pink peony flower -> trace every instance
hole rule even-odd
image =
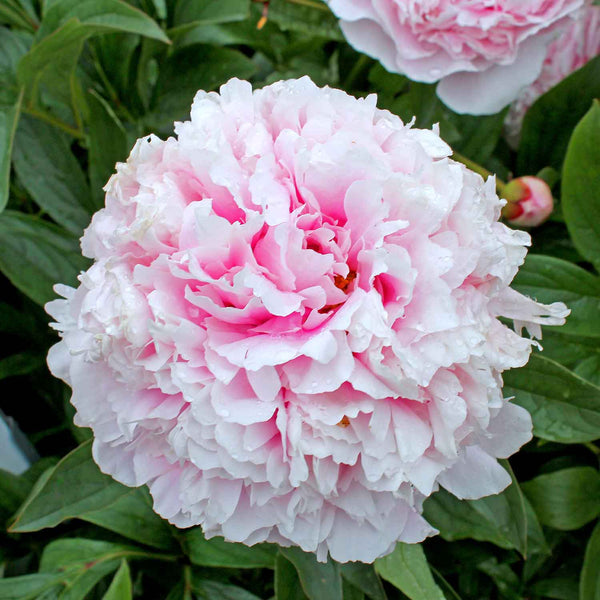
[[[188,122],[176,124],[177,139],[139,139],[128,160],[107,183],[106,208],[96,214],[82,239],[83,253],[96,260],[75,289],[56,286],[63,299],[47,304],[62,338],[47,357],[52,372],[72,385],[78,424],[94,429],[94,458],[103,470],[128,486],[149,485],[157,512],[179,527],[201,525],[206,535],[249,544],[268,541],[316,552],[319,559],[371,561],[391,551],[398,540],[415,543],[436,532],[420,515],[423,500],[441,485],[462,499],[499,493],[511,480],[495,459],[509,456],[532,437],[528,412],[502,398],[501,371],[526,364],[533,343],[499,322],[499,315],[518,320],[539,336],[540,323],[561,324],[567,312],[563,304],[540,305],[508,287],[525,255],[530,236],[498,223],[501,206],[493,184],[448,158],[452,150],[432,131],[413,129],[388,112],[377,109],[374,95],[360,101],[339,90],[317,87],[306,78],[276,83],[253,93],[249,83],[233,79],[217,93],[197,92]]]
[[[548,45],[557,34],[557,27],[566,26],[569,15],[583,5],[583,0],[326,0],[332,10],[341,20],[341,28],[349,43],[358,50],[378,59],[388,71],[404,74],[411,79],[428,83],[440,81],[437,87],[438,96],[449,107],[459,113],[494,114],[514,100],[523,88],[533,82],[540,73]]]
[[[523,118],[528,109],[538,98],[573,72],[585,65],[588,61],[600,54],[600,6],[587,6],[576,14],[576,19],[570,21],[567,29],[549,45],[540,75],[533,83],[522,91],[511,106],[505,121],[505,131],[508,139],[512,146],[518,145]]]
[[[538,226],[548,219],[552,212],[554,204],[551,190],[547,183],[538,177],[524,176],[513,180],[506,184],[502,195],[508,202],[502,209],[501,215],[510,223],[514,225],[529,227]]]

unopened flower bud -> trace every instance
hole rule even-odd
[[[551,191],[547,183],[542,179],[531,176],[525,176],[510,181],[504,188],[501,195],[508,201],[502,210],[502,216],[510,223],[514,225],[529,227],[537,226],[544,222],[550,215],[553,209],[553,199]]]

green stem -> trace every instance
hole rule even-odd
[[[46,430],[28,435],[28,437],[34,444],[48,437],[62,432],[67,429],[66,425],[61,425]]]
[[[600,448],[599,448],[594,444],[591,442],[589,442],[584,444],[586,447],[600,459]]]
[[[70,79],[71,99],[71,106],[72,110],[75,120],[77,128],[80,132],[84,130],[83,122],[79,108],[77,104],[77,97],[80,91],[78,87],[78,83],[74,72],[73,72]]]
[[[179,562],[182,557],[178,556],[169,554],[156,553],[140,551],[124,551],[120,553],[114,553],[116,557],[123,556],[125,559],[129,556],[133,558],[144,558],[153,560],[157,560],[169,562]]]
[[[135,123],[136,120],[127,108],[121,101],[114,87],[108,78],[99,59],[97,52],[93,44],[90,44],[90,49],[92,54],[95,67],[98,74],[108,93],[111,100],[130,122]]]
[[[453,159],[463,164],[473,171],[481,175],[485,179],[486,179],[494,174],[482,166],[468,158],[457,152],[454,152],[452,156]],[[496,176],[496,187],[499,194],[501,196],[506,185],[506,183],[502,180]]]
[[[187,565],[183,567],[184,590],[184,600],[192,599],[192,579],[191,566]]]
[[[22,8],[18,6],[14,6],[12,7],[8,6],[4,8],[6,12],[12,13],[12,17],[15,21],[19,21],[18,24],[19,25],[31,33],[35,33],[35,32],[39,27],[39,23],[36,23],[28,13]]]
[[[347,89],[352,88],[361,74],[364,69],[369,63],[369,57],[363,54],[362,54],[358,60],[354,64],[348,75],[345,80],[343,88]]]
[[[328,11],[328,8],[323,4],[319,2],[316,2],[312,0],[286,0],[289,2],[309,7],[318,9],[324,11]]]
[[[80,139],[84,139],[84,132],[81,130],[73,127],[62,121],[34,108],[23,106],[21,111],[23,112],[48,123],[62,130],[71,136]]]

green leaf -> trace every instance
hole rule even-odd
[[[471,539],[490,542],[502,548],[518,550],[525,557],[527,553],[527,521],[523,497],[517,481],[507,461],[502,461],[502,465],[511,474],[512,484],[501,493],[476,500],[464,501],[441,489],[426,500],[424,507],[425,518],[440,531],[441,536],[448,541]]]
[[[61,584],[61,577],[56,575],[39,573],[6,578],[0,579],[0,600],[32,600],[36,598],[46,590]]]
[[[7,518],[15,512],[26,497],[29,491],[29,485],[23,478],[5,470],[0,469],[0,514],[3,518]]]
[[[520,593],[520,582],[517,576],[507,563],[499,563],[495,556],[478,564],[477,568],[486,574],[491,577],[502,596],[508,600],[522,600],[522,596]]]
[[[18,337],[30,341],[37,335],[38,327],[35,317],[31,314],[20,311],[5,302],[0,302],[0,332],[4,334]]]
[[[562,181],[562,208],[568,230],[575,246],[582,256],[592,262],[600,271],[600,170],[598,166],[600,162],[600,101],[594,100],[591,108],[575,128],[571,137],[564,163]]]
[[[574,371],[577,375],[600,387],[600,354],[595,354],[585,358],[585,359],[579,362]]]
[[[351,584],[345,579],[342,580],[343,592],[343,600],[365,600],[365,596],[363,592],[359,589]]]
[[[583,566],[580,578],[580,600],[600,600],[600,568],[597,567],[600,565],[600,521],[594,529],[590,537],[586,547]]]
[[[446,600],[441,590],[435,583],[427,562],[422,546],[418,544],[406,544],[399,542],[392,553],[375,561],[375,570],[382,578],[388,581],[412,600]]]
[[[558,363],[534,352],[526,366],[503,373],[505,396],[515,395],[515,402],[528,410],[532,417],[535,435],[544,439],[564,443],[589,442],[600,437],[600,388],[583,379]]]
[[[341,569],[342,577],[351,583],[363,592],[366,596],[372,600],[388,600],[381,581],[374,569],[372,565],[356,562],[351,562],[340,565]]]
[[[211,44],[219,46],[236,45],[242,45],[251,46],[255,51],[259,50],[276,61],[279,49],[288,49],[286,36],[270,19],[262,29],[257,29],[256,24],[260,17],[260,6],[256,5],[250,17],[240,21],[228,23],[201,24],[195,23],[188,26],[182,26],[169,31],[174,47],[178,49],[195,44]]]
[[[530,593],[545,598],[555,600],[579,600],[578,585],[578,581],[564,577],[554,577],[538,581],[529,589]]]
[[[120,0],[59,0],[51,4],[45,13],[41,26],[37,33],[36,38],[40,40],[72,19],[76,19],[89,34],[119,31],[136,34],[168,43],[169,39],[161,28],[144,12]]]
[[[165,600],[193,600],[192,592],[189,586],[186,581],[182,579],[172,588]]]
[[[186,531],[183,535],[184,548],[192,563],[199,566],[214,567],[245,568],[274,568],[274,563],[277,550],[276,546],[267,544],[260,544],[250,547],[240,544],[226,542],[223,538],[216,537],[207,540],[199,526]]]
[[[522,175],[534,174],[546,166],[551,166],[557,170],[561,169],[570,136],[573,129],[588,110],[594,98],[600,97],[600,57],[596,57],[566,78],[542,96],[530,107],[524,118],[518,155],[517,172]]]
[[[201,580],[194,578],[192,586],[195,593],[201,598],[207,600],[260,600],[257,596],[243,589],[236,586],[208,580]]]
[[[19,4],[26,14],[31,18],[33,23],[38,23],[37,14],[36,0],[17,0]]]
[[[275,575],[274,579],[275,595],[276,600],[306,600],[307,598],[303,591],[297,571],[293,564],[289,561],[280,553],[278,553],[275,562]]]
[[[40,563],[40,572],[61,572],[66,588],[60,595],[60,600],[86,600],[91,589],[104,577],[118,568],[124,556],[144,558],[144,553],[133,547],[102,541],[79,538],[67,538],[52,541],[44,549]]]
[[[43,459],[38,461],[24,473],[17,475],[0,469],[0,520],[4,522],[14,515],[20,506],[26,499],[36,481],[43,472],[47,469],[51,459]]]
[[[28,30],[33,31],[36,24],[27,13],[27,12],[23,10],[15,0],[3,0],[0,6],[0,23],[4,23],[18,27],[24,28]]]
[[[42,355],[31,352],[21,352],[23,353],[14,354],[0,360],[0,380],[9,377],[28,374],[44,366],[46,361]]]
[[[200,45],[186,47],[174,53],[161,68],[156,90],[157,96],[151,119],[159,126],[167,124],[171,126],[173,121],[189,118],[190,107],[195,94],[199,90],[211,90],[226,82],[232,77],[247,79],[255,72],[256,66],[251,60],[237,50]]]
[[[56,226],[31,216],[12,211],[6,211],[0,215],[0,269],[18,289],[34,301],[42,305],[55,297],[52,287],[57,281],[74,286],[77,282],[77,275],[88,266],[88,261],[81,256],[77,238]]]
[[[93,562],[118,558],[119,562],[124,557],[132,555],[144,555],[136,547],[98,540],[83,538],[61,538],[51,542],[44,548],[40,562],[39,572],[51,572],[55,570],[65,571],[67,567],[87,565]]]
[[[168,11],[167,6],[167,0],[151,0],[154,8],[155,12],[157,18],[163,20],[167,18]]]
[[[17,174],[22,184],[39,206],[43,209],[59,224],[69,231],[79,236],[90,221],[93,206],[91,202],[90,193],[84,174],[70,148],[70,140],[60,131],[48,124],[24,115],[19,125],[14,143],[13,162]]]
[[[141,543],[165,550],[177,549],[177,545],[173,536],[171,526],[152,510],[152,501],[146,488],[136,488],[127,492],[109,505],[94,511],[84,513],[79,517],[82,519]]]
[[[535,512],[531,504],[525,495],[523,497],[527,523],[527,559],[535,555],[551,555],[551,550],[545,538],[543,530]]]
[[[600,359],[600,347],[597,338],[590,337],[566,335],[561,333],[561,328],[550,327],[544,329],[543,338],[544,357],[555,361],[570,370],[576,370],[579,365],[584,361],[591,360],[595,358]]]
[[[126,560],[123,559],[119,568],[102,600],[132,600],[132,585],[129,568]]]
[[[269,6],[268,18],[274,22],[283,30],[295,31],[312,36],[339,41],[344,41],[344,37],[339,27],[337,18],[332,14],[327,5],[319,0],[310,0],[310,5],[303,5],[290,2],[272,2]]]
[[[108,84],[105,82],[104,86],[107,93],[103,96],[112,98],[111,111],[115,108],[117,103],[129,107],[137,106],[137,99],[132,98],[132,84],[139,64],[138,60],[141,47],[144,42],[154,44],[161,51],[165,50],[165,45],[157,41],[131,34],[115,32],[98,36],[89,41],[90,54],[97,71],[105,74]],[[92,125],[91,119],[88,124]],[[87,90],[93,93],[92,89]]]
[[[559,330],[561,334],[591,337],[600,337],[600,278],[569,262],[554,257],[530,254],[514,279],[513,285],[518,291],[543,303],[562,301],[572,310],[566,322]]]
[[[439,571],[437,571],[434,567],[430,565],[431,570],[435,581],[442,591],[446,599],[447,600],[461,600],[461,598],[458,594],[454,589],[442,575]]]
[[[11,104],[0,103],[0,212],[3,211],[8,201],[9,192],[10,169],[12,148],[16,129],[19,118],[23,93],[22,91]]]
[[[60,600],[87,600],[90,596],[91,589],[105,577],[116,570],[120,564],[117,558],[112,560],[105,560],[95,563],[90,566],[81,566],[78,571],[69,573],[69,579],[66,588],[60,595]]]
[[[32,107],[38,104],[40,92],[45,90],[68,106],[74,107],[73,97],[79,84],[74,77],[74,71],[86,39],[93,35],[112,31],[134,33],[168,43],[168,38],[156,23],[141,11],[119,0],[59,0],[48,7],[41,26],[37,33],[36,42],[29,52],[21,59],[17,70],[18,80],[25,88],[26,106]],[[77,120],[77,110],[73,108]]]
[[[523,491],[531,503],[542,524],[560,530],[569,530],[578,529],[595,518],[600,514],[600,475],[597,470],[591,467],[572,467],[539,476],[522,484]]]
[[[338,564],[330,560],[324,564],[317,561],[316,556],[312,553],[303,552],[300,548],[294,547],[289,548],[281,548],[280,551],[286,559],[290,561],[296,569],[304,592],[310,600],[321,600],[325,598],[329,600],[342,600],[342,582]]]
[[[31,36],[12,30],[0,26],[0,83],[4,84],[0,90],[0,99],[4,102],[15,97],[19,90],[16,78],[16,72],[17,66],[22,56],[28,52]]]
[[[94,209],[98,210],[104,206],[104,193],[102,189],[115,170],[116,163],[126,161],[129,151],[126,132],[120,121],[108,103],[92,89],[87,96],[87,101],[89,112],[88,130],[89,142],[89,171],[92,194],[94,201]]]
[[[159,59],[165,56],[164,46],[155,40],[143,39],[140,45],[139,57],[137,61],[137,67],[134,79],[135,83],[134,90],[134,94],[138,99],[146,114],[149,110],[151,104],[154,99],[155,88],[159,75]],[[147,132],[154,129],[151,127],[146,127]]]
[[[494,150],[502,134],[504,122],[508,108],[498,113],[491,115],[479,116],[451,114],[450,120],[454,125],[460,134],[460,138],[455,142],[453,142],[453,150],[459,152],[481,164],[486,162]]]
[[[73,81],[73,73],[81,52],[84,42],[92,32],[87,28],[83,27],[77,19],[72,19],[35,44],[27,54],[21,59],[17,68],[17,76],[19,83],[25,87],[25,103],[27,107],[31,108],[38,104],[38,96],[42,90],[46,90],[59,100],[70,106],[71,101]]]
[[[55,526],[67,519],[81,516],[86,513],[105,507],[129,492],[129,488],[118,483],[108,476],[101,473],[91,456],[91,441],[84,443],[64,457],[46,476],[38,481],[10,527],[11,532],[29,532]]]
[[[193,27],[199,24],[211,24],[232,22],[245,20],[249,17],[250,11],[250,0],[205,0],[201,3],[196,0],[177,0],[175,5],[173,22],[175,27],[179,30],[183,28]]]

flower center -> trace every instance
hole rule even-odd
[[[335,286],[341,290],[346,294],[348,294],[350,286],[356,277],[356,271],[350,270],[347,276],[343,277],[340,275],[334,275],[334,282]],[[342,305],[344,303],[337,303],[324,306],[318,312],[322,314],[328,313]]]
[[[350,270],[347,276],[343,277],[340,275],[334,275],[334,282],[335,286],[342,290],[346,295],[350,286],[356,277],[356,271]]]

